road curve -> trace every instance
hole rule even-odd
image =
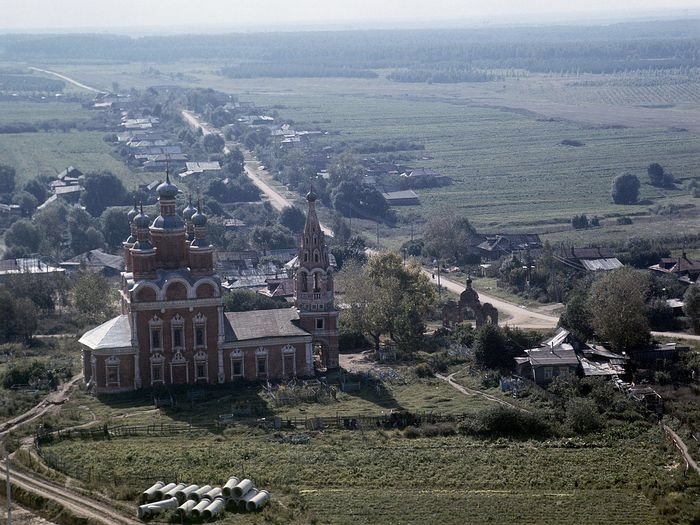
[[[99,94],[103,94],[107,93],[107,92],[80,82],[74,79],[54,71],[42,69],[30,66],[29,69],[46,74],[54,76],[72,84],[82,89],[93,92]]]
[[[11,484],[19,487],[27,491],[55,501],[67,509],[73,514],[103,523],[107,525],[133,525],[142,524],[142,522],[125,516],[112,509],[107,503],[98,501],[74,492],[66,487],[16,470],[11,470]],[[0,462],[3,473],[5,470],[5,460]]]
[[[506,320],[501,319],[498,324],[505,325],[514,326],[527,329],[551,329],[557,326],[559,319],[558,317],[537,312],[527,308],[503,300],[478,291],[480,303],[490,303],[500,312],[507,314],[510,317]],[[465,285],[446,278],[441,276],[440,281],[442,286],[450,291],[459,295],[465,290]],[[423,271],[434,283],[433,277],[433,273],[424,269]]]

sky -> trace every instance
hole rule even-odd
[[[564,22],[664,15],[681,16],[692,11],[696,15],[700,13],[700,0],[333,0],[56,0],[2,0],[0,29],[9,31],[40,30],[64,31],[78,29],[135,30],[139,28],[190,29],[195,30],[223,28],[235,29],[351,27],[413,25],[474,25],[510,23]]]

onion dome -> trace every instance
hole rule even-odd
[[[198,207],[197,212],[192,215],[191,219],[192,223],[195,227],[202,227],[206,226],[207,222],[207,218],[206,215],[201,212]]]
[[[183,221],[179,216],[175,215],[158,215],[153,222],[152,227],[160,229],[167,229],[165,230],[178,229],[183,228]]]
[[[182,214],[185,220],[189,221],[196,212],[198,210],[192,205],[191,198],[189,200],[188,206],[183,209]]]
[[[158,194],[160,199],[175,199],[177,195],[179,190],[175,185],[170,182],[169,173],[170,172],[166,171],[166,181],[162,183],[158,186],[156,190]]]
[[[315,202],[316,198],[317,200],[317,195],[314,191],[313,186],[312,186],[309,192],[306,196],[307,201],[310,202]]]
[[[133,209],[128,212],[127,216],[129,224],[131,224],[136,216],[140,213],[137,207],[136,201],[134,201],[134,204]]]
[[[148,229],[150,224],[150,219],[148,215],[143,212],[142,205],[139,214],[134,217],[134,223],[137,229]]]

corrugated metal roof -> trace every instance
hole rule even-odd
[[[612,270],[623,266],[621,262],[616,258],[605,258],[601,259],[581,259],[580,262],[587,270],[592,271],[603,271]]]

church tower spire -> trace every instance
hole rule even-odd
[[[312,334],[313,338],[314,351],[321,367],[327,369],[338,368],[338,314],[334,302],[334,270],[331,264],[323,230],[316,214],[315,203],[317,196],[312,187],[307,196],[307,216],[300,244],[297,270],[295,278],[295,305],[299,311],[300,327]]]

